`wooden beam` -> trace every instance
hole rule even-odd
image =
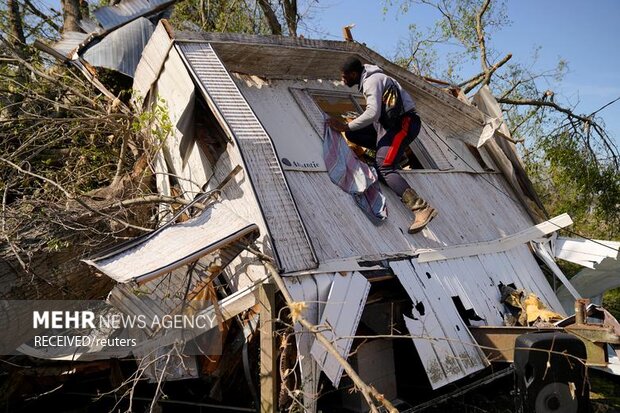
[[[275,285],[270,283],[266,283],[261,285],[259,293],[260,333],[260,409],[261,413],[277,413],[277,385],[276,380],[277,374],[277,356],[274,333],[275,305]]]
[[[514,247],[542,237],[572,224],[573,222],[569,215],[565,213],[537,225],[508,236],[494,240],[470,244],[464,244],[433,249],[425,250],[416,250],[418,254],[417,262],[428,262],[449,259],[464,257],[468,256],[506,251]]]

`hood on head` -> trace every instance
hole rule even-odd
[[[368,64],[364,64],[364,69],[361,75],[359,87],[360,91],[362,89],[362,85],[365,79],[374,74],[379,73],[383,73],[382,69],[376,65]]]

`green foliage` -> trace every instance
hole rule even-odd
[[[514,58],[492,75],[489,87],[500,101],[534,102],[529,104],[503,104],[504,118],[514,139],[520,142],[519,148],[530,176],[551,216],[567,211],[575,221],[574,230],[585,235],[609,239],[620,238],[620,171],[618,167],[618,151],[613,145],[602,127],[603,123],[595,114],[584,116],[559,111],[546,105],[558,100],[551,90],[559,85],[568,69],[568,63],[560,58],[555,67],[542,72],[532,70],[542,49],[536,48],[531,56]],[[397,6],[405,13],[412,7],[433,7],[439,16],[435,25],[424,33],[412,24],[408,43],[401,43],[401,51],[395,60],[403,66],[420,74],[445,79],[456,84],[467,78],[462,72],[463,61],[474,62],[478,60],[482,67],[492,65],[503,55],[494,50],[491,40],[493,32],[509,24],[504,1],[492,1],[482,15],[481,25],[477,28],[477,17],[483,9],[484,0],[384,0],[385,8]],[[459,46],[456,50],[448,53],[447,62],[442,66],[437,64],[437,45],[454,48],[455,44]],[[479,32],[483,35],[484,41],[479,40]]]
[[[159,97],[152,110],[142,112],[135,116],[131,124],[131,128],[134,133],[135,134],[145,133],[145,136],[150,136],[151,144],[158,149],[173,132],[173,126],[165,99]]]
[[[618,320],[620,320],[620,288],[615,289],[607,291],[603,297],[603,306]]]
[[[541,137],[537,145],[538,156],[527,158],[528,171],[536,187],[551,215],[567,211],[574,220],[577,231],[591,237],[607,239],[620,239],[620,173],[613,162],[604,163],[595,157],[588,149],[586,144],[579,139],[579,135],[571,133],[567,128],[559,132]]]
[[[406,44],[401,43],[400,51],[395,59],[398,63],[409,62],[405,67],[412,65],[419,70],[413,70],[421,75],[444,79],[457,83],[463,79],[462,65],[464,61],[470,61],[478,59],[480,51],[476,26],[476,15],[485,0],[403,0],[396,3],[403,14],[408,12],[413,7],[433,7],[438,13],[438,19],[433,26],[425,32],[420,31],[414,24],[410,26],[409,40]],[[490,35],[500,28],[510,24],[506,12],[506,7],[504,1],[495,1],[490,3],[488,10],[484,13],[482,20],[485,34]],[[435,47],[439,45],[452,46],[441,51],[447,62],[443,67],[431,62],[436,61],[437,53]],[[384,11],[395,5],[392,0],[384,0]],[[487,51],[492,59],[496,53],[492,49]],[[413,55],[415,62],[410,62]]]
[[[213,32],[229,32],[255,34],[268,34],[268,29],[262,18],[260,10],[257,5],[252,6],[245,2],[218,0],[206,2],[198,0],[187,0],[176,4],[171,20],[176,27],[187,27],[188,22],[194,24],[198,30]]]

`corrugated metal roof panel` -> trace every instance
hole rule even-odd
[[[414,250],[420,248],[434,248],[450,245],[494,240],[509,234],[513,234],[532,226],[532,222],[523,208],[509,197],[510,193],[501,175],[491,173],[479,175],[457,172],[451,173],[401,172],[402,176],[420,195],[439,211],[439,215],[420,233],[411,235],[406,232],[413,216],[402,204],[398,196],[384,186],[384,194],[387,198],[389,217],[381,226],[374,226],[347,195],[331,182],[327,174],[323,172],[308,172],[286,171],[292,191],[320,262],[352,257],[366,257]]]
[[[189,221],[169,226],[135,240],[132,244],[111,253],[85,261],[118,282],[125,283],[132,280],[143,282],[164,274],[207,255],[227,248],[232,244],[247,236],[251,239],[255,239],[258,234],[258,227],[244,220],[221,203],[217,203],[207,209],[199,216]],[[221,267],[225,267],[228,263],[221,262]]]
[[[454,306],[451,298],[444,288],[440,279],[436,274],[417,266],[408,261],[390,262],[390,266],[412,300],[413,306],[412,311],[414,318],[405,317],[405,321],[433,389],[436,389],[485,368],[489,363]]]
[[[101,26],[107,31],[111,30],[128,22],[137,17],[148,15],[148,14],[164,8],[176,2],[178,0],[126,0],[115,5],[100,8],[94,11],[94,15]]]
[[[620,247],[620,242],[600,240],[592,240],[562,237],[558,237],[554,249],[555,257],[583,266],[594,269],[596,264],[600,264],[604,259],[609,257],[618,260]]]
[[[101,26],[95,20],[90,18],[86,18],[79,21],[78,24],[82,30],[86,33],[100,33],[102,30]]]
[[[139,18],[110,33],[97,43],[89,47],[81,56],[92,65],[96,67],[102,67],[118,71],[130,77],[133,77],[144,48],[148,42],[155,29],[155,25],[145,18]]]
[[[224,119],[224,127],[229,129],[235,137],[244,158],[244,163],[252,182],[270,233],[280,268],[290,272],[317,267],[316,259],[283,172],[280,166],[274,146],[270,138],[214,51],[209,44],[194,44],[182,43],[177,48],[190,67],[193,76],[201,86],[203,94],[213,111]]]
[[[362,274],[355,272],[344,275],[336,275],[332,284],[324,311],[318,325],[323,326],[324,330],[320,332],[333,344],[339,355],[345,359],[348,358],[355,334],[365,306],[367,297],[370,290],[370,284]],[[315,340],[310,351],[312,355],[327,376],[332,382],[335,388],[338,388],[344,368],[326,349],[322,344]]]
[[[85,33],[68,31],[63,33],[61,39],[52,45],[52,48],[60,53],[65,56],[70,57],[69,54],[73,51],[85,40],[89,37],[89,34]]]

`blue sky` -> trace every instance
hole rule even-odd
[[[568,71],[560,87],[553,87],[557,100],[568,105],[577,105],[577,113],[589,114],[620,95],[620,1],[616,0],[599,0],[588,2],[573,0],[507,0],[507,14],[511,24],[493,35],[489,42],[502,57],[509,52],[513,54],[513,61],[530,65],[535,48],[541,48],[533,71],[544,71],[554,68],[560,58],[568,61]],[[354,23],[353,35],[356,40],[365,43],[371,48],[387,57],[394,56],[399,40],[407,38],[409,24],[414,23],[421,29],[432,26],[437,16],[429,7],[414,5],[405,16],[392,7],[387,14],[383,13],[384,2],[380,0],[320,0],[308,25],[319,29],[307,31],[306,37],[322,37],[330,39],[341,39],[341,30],[344,25]],[[620,146],[620,101],[600,112],[616,144]],[[479,63],[465,69],[464,78],[477,74]],[[547,86],[539,86],[543,91]]]

